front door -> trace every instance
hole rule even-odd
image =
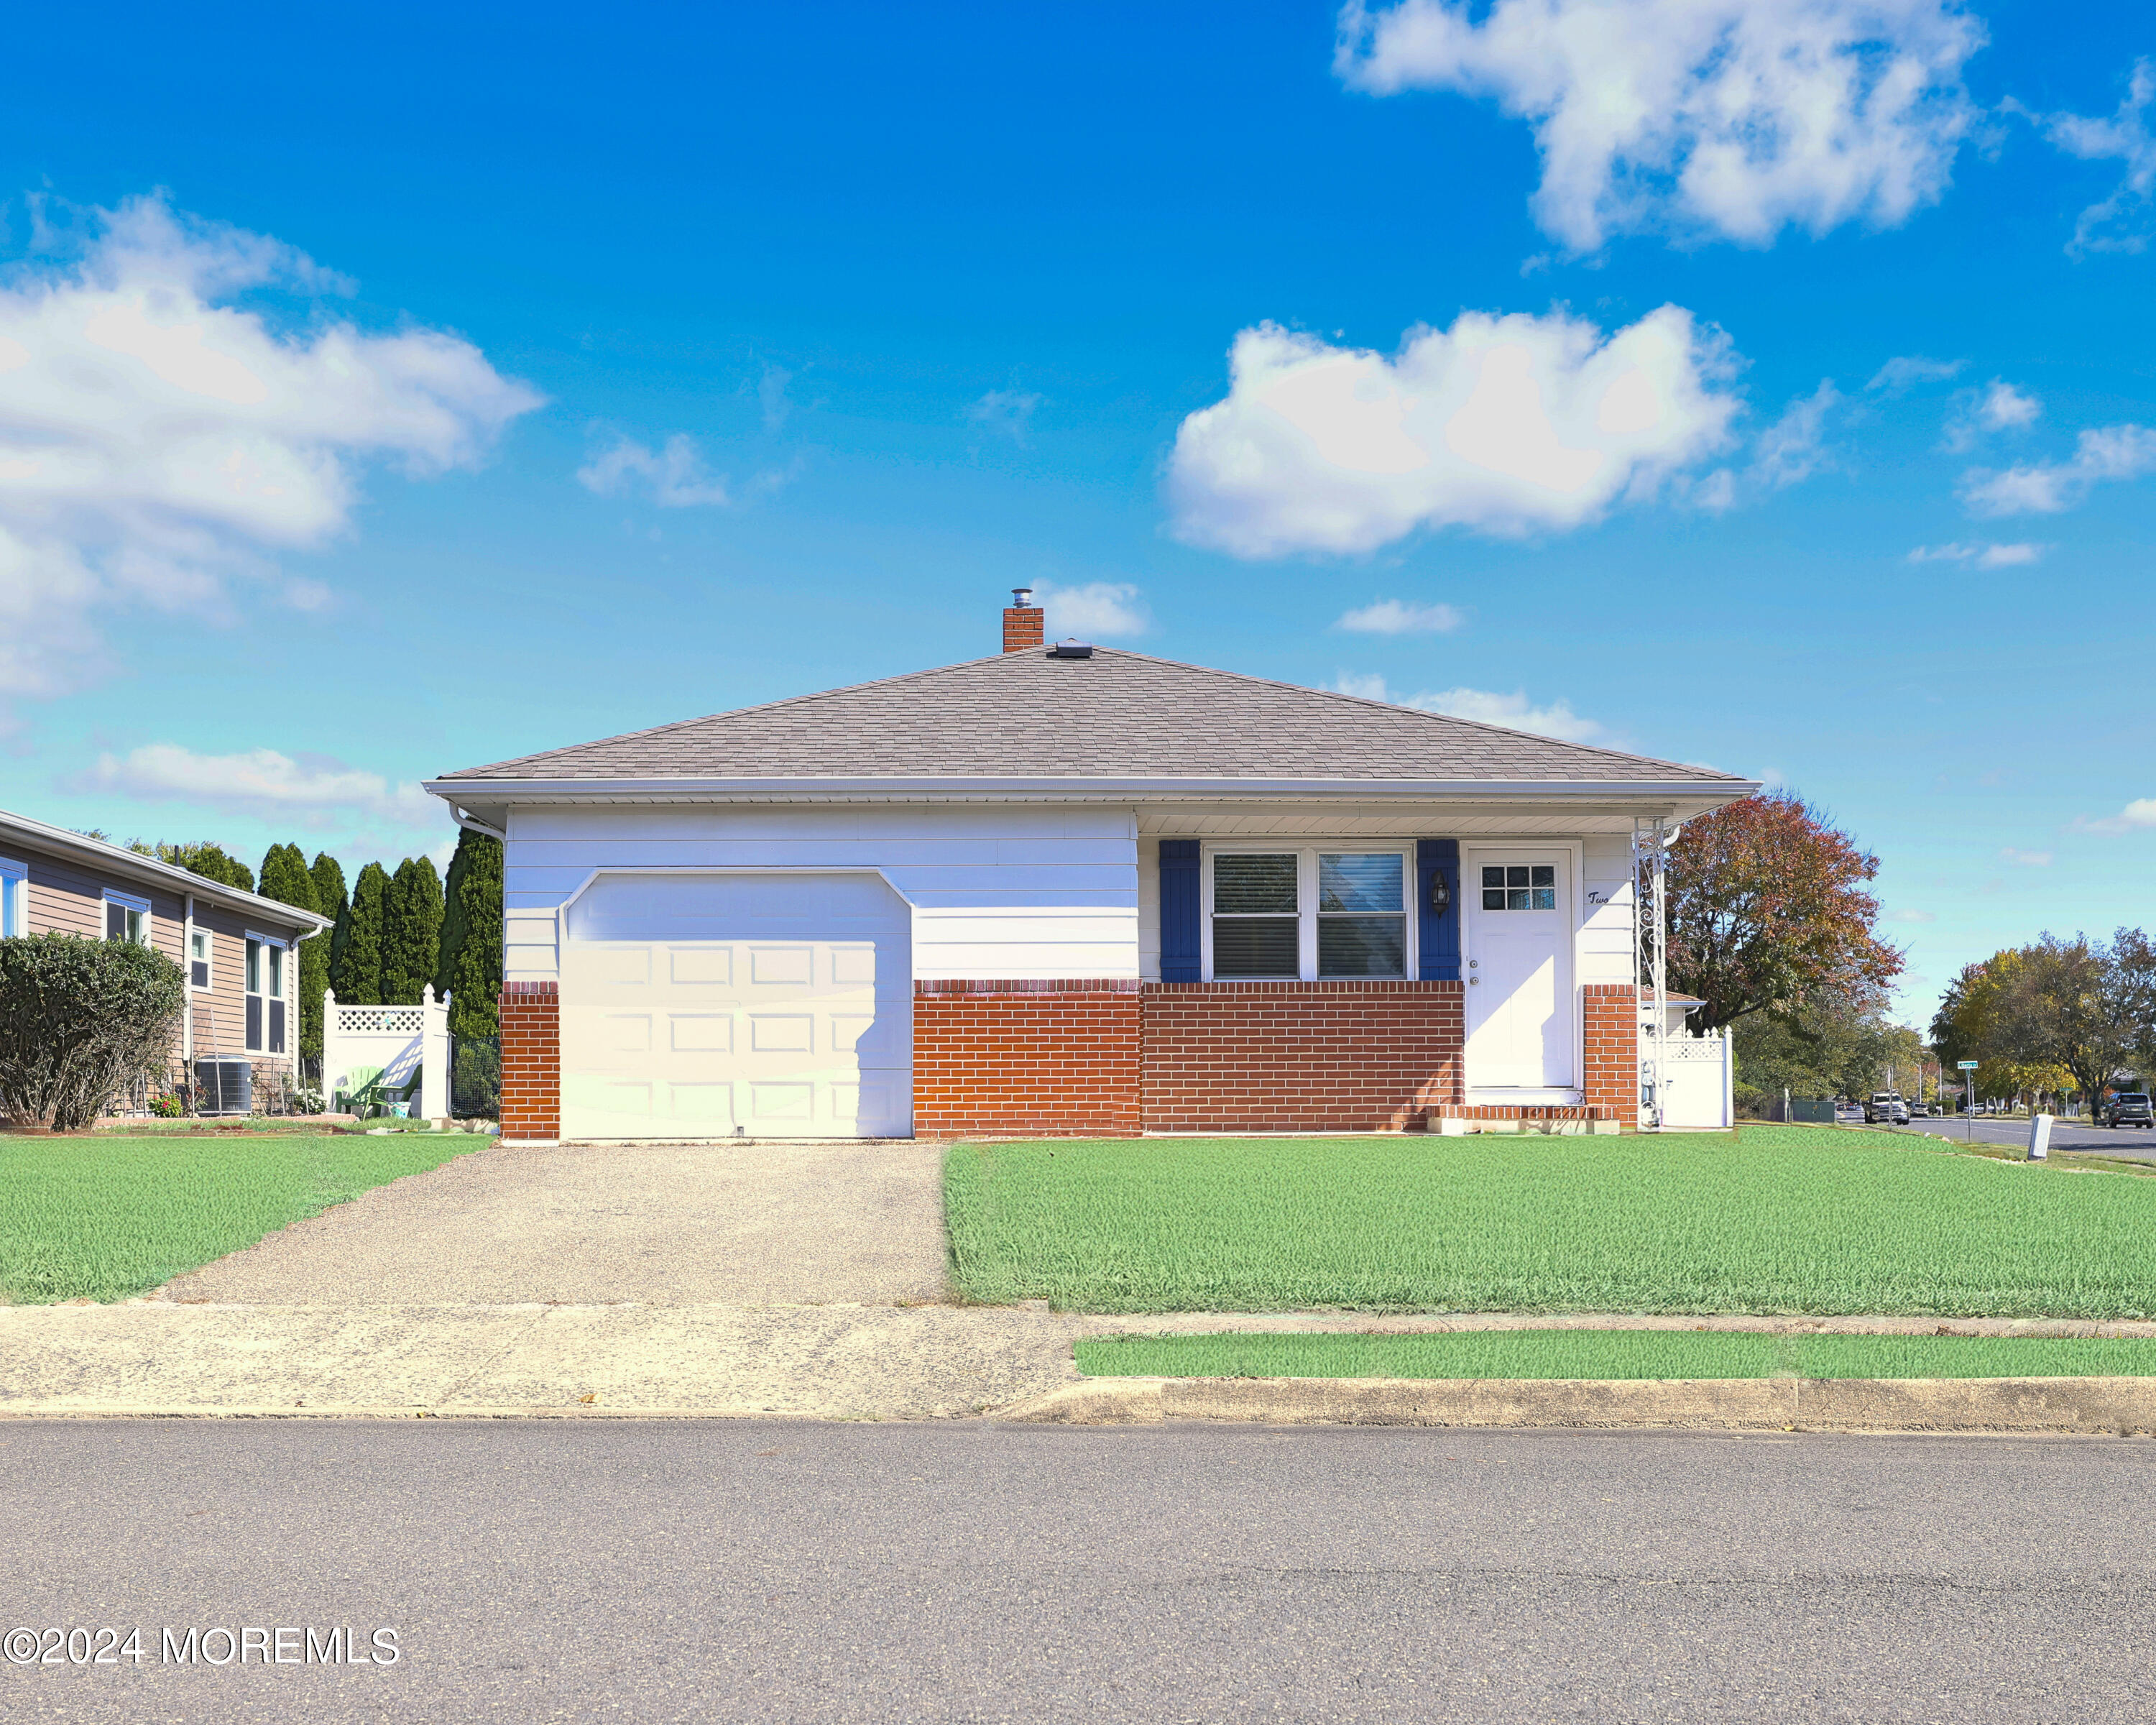
[[[1467,969],[1466,1076],[1469,1091],[1572,1091],[1578,1086],[1572,980],[1572,916],[1568,853],[1521,847],[1463,848]]]

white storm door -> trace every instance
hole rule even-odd
[[[1466,1077],[1469,1090],[1571,1091],[1578,1086],[1572,980],[1572,912],[1568,854],[1524,847],[1462,848],[1467,962]]]
[[[803,875],[603,875],[571,907],[562,963],[562,1132],[572,1138],[907,1136],[910,1132],[911,1092],[910,910],[878,877]]]

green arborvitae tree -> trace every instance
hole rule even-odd
[[[382,1000],[387,1004],[418,1004],[424,990],[434,980],[444,909],[442,883],[432,860],[424,855],[403,860],[392,880],[388,891],[382,946]]]
[[[326,982],[333,988],[337,962],[350,929],[349,896],[341,865],[326,852],[318,852],[309,870],[314,884],[316,906],[321,914],[333,918],[332,928],[316,938],[321,946]]]
[[[300,1052],[304,1057],[320,1058],[322,1048],[323,995],[328,986],[328,957],[325,937],[319,934],[300,942],[297,953],[300,1013]],[[299,847],[289,845],[273,845],[265,854],[261,865],[259,890],[263,896],[307,910],[321,911],[313,876]]]
[[[219,845],[207,841],[193,844],[147,843],[138,840],[129,848],[217,882],[249,891],[255,891],[255,877],[245,865],[231,856]]]
[[[383,1004],[383,942],[391,878],[379,863],[370,862],[360,870],[338,930],[342,942],[332,952],[331,984],[340,1001],[371,1004]]]
[[[453,1000],[449,1028],[453,1037],[490,1039],[499,1036],[498,999],[501,987],[503,859],[501,840],[467,829],[463,832],[448,873],[435,988]]]

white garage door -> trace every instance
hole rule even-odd
[[[569,907],[565,922],[561,1002],[562,1133],[574,1138],[910,1136],[911,1127],[910,909],[878,875],[793,873],[603,875]]]

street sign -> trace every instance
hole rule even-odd
[[[1979,1067],[1979,1062],[1974,1060],[1963,1060],[1957,1063],[1958,1070],[1974,1070]]]

